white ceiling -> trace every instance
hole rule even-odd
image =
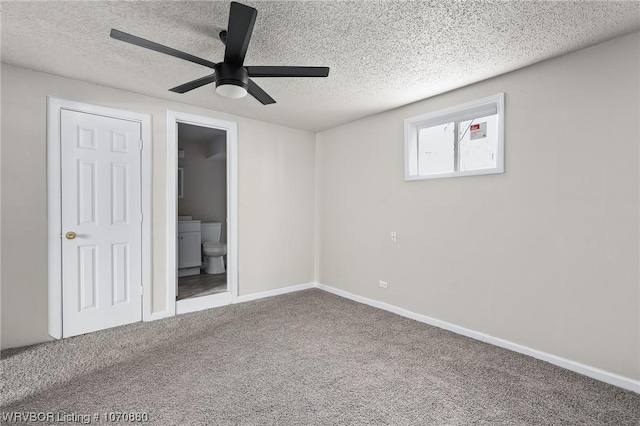
[[[28,68],[297,128],[319,131],[434,95],[633,32],[640,31],[640,2],[488,1],[244,1],[259,12],[246,58],[245,65],[286,65],[329,66],[331,70],[327,79],[255,79],[278,103],[264,107],[250,96],[240,100],[230,100],[216,95],[212,84],[183,95],[168,92],[169,88],[211,73],[210,69],[109,38],[110,29],[115,28],[217,62],[222,61],[224,47],[216,36],[227,25],[229,1],[84,1],[44,2],[40,1],[2,2],[2,62]]]

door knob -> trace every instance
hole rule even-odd
[[[70,239],[74,239],[76,237],[76,233],[74,232],[67,232],[66,234],[66,238],[72,240]]]

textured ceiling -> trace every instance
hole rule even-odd
[[[208,68],[111,39],[108,32],[114,28],[217,62],[222,61],[224,48],[216,34],[226,27],[229,9],[228,1],[77,1],[55,2],[30,1],[12,2],[2,1],[2,62],[14,65],[293,127],[318,131],[431,96],[623,35],[640,30],[640,1],[613,2],[519,1],[482,2],[468,1],[243,1],[258,10],[258,17],[245,61],[245,65],[285,65],[330,66],[329,78],[254,79],[279,103],[264,107],[251,97],[231,101],[216,95],[212,84],[183,95],[168,92],[169,88],[211,73]]]

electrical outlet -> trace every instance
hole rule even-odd
[[[386,289],[388,285],[386,281],[379,281],[379,286]]]
[[[392,231],[391,234],[391,240],[393,243],[397,242],[397,233],[394,231]]]

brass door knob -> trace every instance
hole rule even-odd
[[[74,239],[76,237],[76,233],[74,232],[67,232],[66,234],[66,238],[72,240],[70,239]]]

